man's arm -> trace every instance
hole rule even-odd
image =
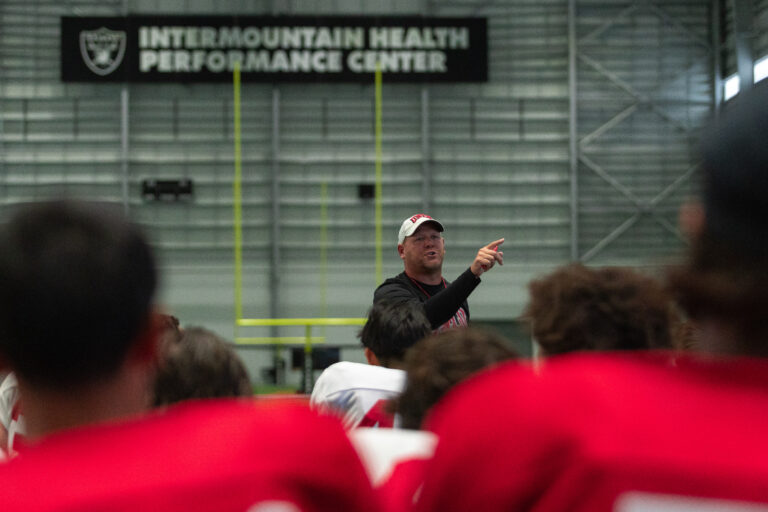
[[[503,266],[503,253],[498,250],[499,246],[505,242],[503,238],[492,242],[480,248],[470,268],[463,273],[444,290],[427,300],[425,304],[426,313],[433,329],[437,328],[449,320],[467,299],[480,282],[480,275],[490,270],[496,262]]]
[[[453,317],[456,312],[480,281],[469,269],[462,274],[444,290],[428,298],[420,300],[420,293],[412,285],[402,282],[391,282],[380,286],[374,293],[374,304],[383,301],[395,303],[409,302],[415,307],[423,308],[426,316],[430,323],[432,329],[436,329]]]
[[[492,268],[495,263],[503,264],[503,252],[498,251],[498,247],[503,243],[505,239],[499,239],[481,248],[478,252],[471,266],[442,291],[428,298],[422,305],[433,330],[450,320],[480,282],[479,276]],[[414,302],[414,305],[423,303],[418,299],[418,293],[411,285],[401,282],[392,282],[379,286],[374,295],[374,303],[384,300],[395,302]]]

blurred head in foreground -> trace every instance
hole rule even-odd
[[[0,358],[17,374],[29,433],[36,434],[38,413],[49,416],[44,423],[51,428],[88,420],[89,415],[109,417],[138,410],[149,381],[156,355],[156,327],[152,309],[157,277],[152,253],[140,230],[125,218],[118,207],[65,201],[34,204],[21,210],[0,230]],[[85,404],[87,395],[100,392],[116,393],[114,404],[96,410],[84,411],[78,419],[57,417],[57,406],[66,412],[65,401],[77,393]],[[27,400],[37,396],[41,401]]]
[[[679,301],[698,326],[699,348],[708,352],[768,356],[768,325],[765,321],[765,312],[768,305],[768,169],[768,84],[763,83],[729,101],[720,118],[704,134],[702,141],[703,200],[700,205],[690,207],[681,218],[684,230],[692,238],[688,261],[670,273],[670,284]]]

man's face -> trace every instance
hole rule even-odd
[[[426,222],[419,227],[411,236],[405,238],[403,244],[398,244],[398,252],[404,263],[406,273],[415,274],[426,272],[432,272],[436,270],[441,270],[443,260],[445,253],[445,249],[444,240],[439,232],[432,223]]]

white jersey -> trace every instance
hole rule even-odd
[[[400,394],[405,384],[405,371],[366,364],[347,362],[339,362],[328,367],[317,380],[309,402],[313,408],[340,416],[343,420],[344,426],[348,429],[360,426],[377,427],[396,427],[394,417],[385,411],[385,403]]]
[[[382,429],[358,428],[347,433],[350,439],[366,469],[373,485],[378,487],[389,477],[395,467],[402,462],[417,459],[431,459],[437,442],[437,436],[431,432],[401,429]]]
[[[18,383],[14,374],[10,372],[0,385],[0,422],[7,432],[8,438],[7,446],[0,447],[4,451],[10,455],[15,453],[13,449],[14,438],[25,434],[25,430],[23,416],[19,413],[18,394]]]

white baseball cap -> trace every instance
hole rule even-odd
[[[444,229],[440,222],[428,215],[419,213],[412,216],[404,220],[399,231],[398,238],[398,244],[402,244],[405,238],[414,234],[418,227],[427,222],[431,222],[435,224],[438,231],[443,233]]]

